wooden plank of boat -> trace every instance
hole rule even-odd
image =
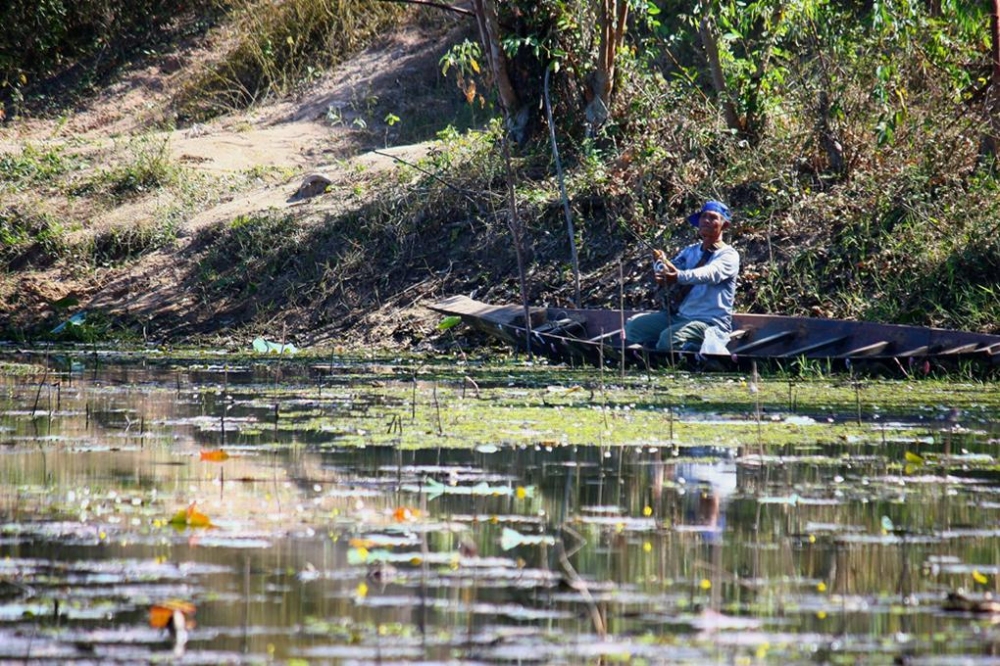
[[[501,306],[485,304],[465,296],[455,295],[435,304],[433,309],[462,317],[467,321],[480,320],[497,324],[524,327],[524,320],[525,310],[523,306],[517,305],[505,305]],[[547,309],[540,307],[530,307],[529,311],[533,325],[540,325],[547,320]]]
[[[879,355],[889,347],[892,343],[888,341],[882,340],[881,341],[852,349],[837,355],[837,358],[854,358]]]
[[[584,359],[588,358],[597,365],[602,365],[604,360],[620,360],[624,335],[623,329],[616,329],[579,342],[584,343],[582,349]],[[581,348],[571,341],[570,346],[580,352]]]
[[[802,356],[806,356],[813,352],[840,344],[849,339],[849,336],[843,335],[818,341],[775,355],[780,358],[792,358]]]
[[[757,340],[753,340],[738,347],[731,352],[736,355],[746,354],[775,344],[789,339],[797,335],[797,331],[793,330],[784,330]]]
[[[937,354],[944,356],[961,354],[975,351],[980,346],[978,342],[972,342],[941,350]]]
[[[900,358],[917,357],[922,357],[930,355],[931,347],[928,345],[921,345],[921,346],[905,350],[895,355]]]
[[[618,329],[610,332],[600,334],[596,336],[587,339],[587,342],[595,344],[609,344],[619,339],[623,334],[623,329]]]

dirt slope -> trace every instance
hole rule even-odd
[[[29,330],[64,314],[53,310],[49,304],[71,294],[79,298],[79,309],[103,311],[112,317],[140,313],[150,321],[173,321],[177,330],[145,330],[152,339],[168,339],[182,328],[184,334],[203,332],[226,336],[226,321],[212,321],[212,312],[193,314],[194,304],[182,281],[194,258],[191,244],[198,231],[206,226],[261,212],[309,207],[313,212],[342,205],[337,197],[327,194],[301,197],[300,186],[309,174],[320,174],[332,183],[329,192],[358,181],[359,176],[397,168],[400,159],[413,163],[434,145],[412,129],[403,145],[398,145],[400,131],[381,122],[389,112],[413,126],[424,122],[425,137],[440,129],[427,119],[448,120],[460,100],[456,88],[441,76],[438,62],[445,49],[468,33],[468,25],[439,23],[433,26],[407,25],[328,74],[300,95],[209,122],[168,132],[149,129],[163,124],[165,107],[185,68],[202,55],[195,50],[167,55],[138,71],[130,72],[82,110],[59,120],[22,120],[0,128],[0,153],[17,153],[25,147],[62,144],[93,153],[95,170],[111,147],[134,137],[166,142],[171,160],[219,187],[211,204],[182,218],[174,245],[123,266],[85,271],[70,271],[64,266],[13,275],[1,291],[0,320],[8,319],[8,327]],[[82,233],[136,223],[165,203],[153,195],[115,208],[86,210]],[[429,325],[428,314],[415,305],[412,312],[371,313],[365,326],[370,329]],[[63,200],[51,205],[63,215],[72,215],[71,204]],[[232,192],[224,191],[229,178],[244,184]]]

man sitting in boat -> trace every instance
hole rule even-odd
[[[659,351],[699,351],[710,328],[715,327],[711,337],[727,339],[732,327],[732,317],[740,259],[737,251],[722,240],[723,233],[730,225],[731,215],[728,207],[723,203],[711,200],[704,203],[701,209],[687,218],[689,223],[698,228],[699,242],[686,247],[670,262],[662,250],[653,250],[655,278],[660,287],[670,287],[664,310],[635,315],[625,325],[626,343],[653,346]]]

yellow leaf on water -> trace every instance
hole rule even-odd
[[[368,548],[374,545],[374,543],[371,539],[365,538],[351,538],[348,542],[349,547],[354,548]]]
[[[169,524],[178,529],[186,527],[203,528],[212,526],[211,521],[207,515],[197,510],[195,502],[184,509],[180,510],[175,513],[170,520]]]

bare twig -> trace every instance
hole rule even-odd
[[[549,83],[552,66],[546,68],[544,79],[544,98],[545,108],[549,129],[551,145],[566,221],[571,261],[574,277],[574,307],[581,307],[580,274],[575,232],[572,214],[565,185],[565,181],[558,149],[555,129],[549,94]]]
[[[533,355],[531,343],[532,326],[528,296],[523,240],[523,228],[518,213],[515,186],[515,176],[510,149],[510,132],[504,132],[502,142],[503,153],[506,169],[506,179],[508,202],[508,224],[514,245],[518,269],[520,290],[525,320],[525,340],[529,361],[533,360]]]
[[[431,7],[466,16],[474,17],[476,15],[470,10],[453,5],[439,2],[435,2],[431,0],[380,0],[384,2],[393,2],[401,4],[408,4]]]
[[[461,188],[442,177],[430,171],[390,153],[383,152],[377,149],[372,149],[373,153],[389,158],[406,166],[412,168],[437,181],[466,199],[475,206],[478,212],[482,215],[482,208],[479,203],[470,195],[468,191]]]

